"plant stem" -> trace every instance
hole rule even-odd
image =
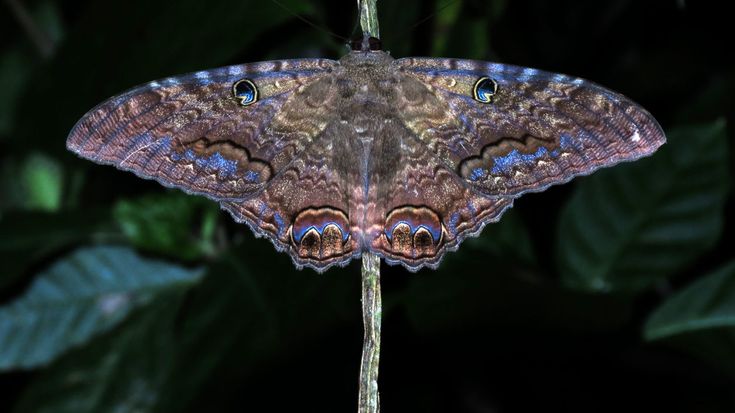
[[[377,0],[357,0],[360,14],[360,24],[365,36],[379,38],[379,29],[377,12],[377,8],[376,6]]]
[[[363,350],[362,355],[360,379],[359,404],[358,413],[379,413],[378,377],[382,307],[380,285],[380,258],[373,253],[365,252],[362,256],[362,305],[364,329]]]
[[[380,257],[370,252],[363,252],[362,257],[362,306],[364,329],[363,349],[361,364],[358,413],[379,413],[378,377],[382,308],[380,285]],[[358,0],[358,5],[360,16],[360,23],[365,37],[372,37],[379,38],[379,31],[376,4],[378,0]]]

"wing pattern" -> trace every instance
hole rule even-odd
[[[147,83],[106,101],[87,113],[70,132],[67,148],[98,163],[109,164],[166,185],[214,199],[238,221],[247,224],[256,235],[268,237],[279,250],[288,252],[298,267],[308,266],[321,271],[335,264],[343,265],[367,250],[378,254],[391,264],[402,264],[413,271],[425,266],[436,267],[445,252],[457,249],[464,238],[478,233],[487,223],[496,222],[517,197],[617,163],[649,155],[666,141],[661,128],[649,113],[623,96],[582,79],[515,66],[458,59],[408,58],[395,60],[382,51],[356,51],[339,60],[303,59],[264,62],[226,67]]]
[[[655,119],[644,109],[623,96],[583,79],[510,65],[454,59],[407,58],[395,61],[402,72],[429,85],[438,102],[457,120],[454,128],[429,123],[423,124],[417,135],[434,142],[432,149],[440,156],[451,161],[459,174],[482,192],[490,196],[518,196],[529,191],[541,191],[551,185],[565,182],[577,175],[588,174],[600,168],[651,154],[665,142],[665,135]],[[497,83],[497,90],[490,103],[482,103],[473,97],[473,87],[485,76]]]

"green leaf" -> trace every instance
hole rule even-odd
[[[70,245],[92,240],[97,241],[108,241],[120,236],[112,227],[109,214],[106,210],[102,210],[89,208],[75,211],[63,211],[54,213],[22,211],[9,212],[0,217],[0,261],[3,265],[0,275],[0,289],[12,284],[31,266],[41,261],[51,254]]]
[[[144,250],[186,260],[192,260],[214,253],[214,231],[219,213],[217,204],[205,198],[192,196],[176,191],[171,192],[149,196],[134,200],[121,200],[115,205],[114,216],[123,232],[134,246]]]
[[[663,341],[666,345],[692,354],[710,363],[717,368],[735,375],[735,260],[712,273],[697,280],[669,298],[651,314],[644,327],[644,338],[648,341]]]
[[[39,154],[33,154],[26,161],[21,172],[21,176],[24,183],[27,194],[26,205],[28,209],[38,209],[48,211],[54,211],[59,208],[61,201],[63,175],[61,166],[54,160],[46,156]]]
[[[57,356],[70,348],[84,343],[101,332],[108,330],[125,318],[132,309],[148,302],[161,290],[195,283],[200,277],[202,271],[186,269],[166,263],[142,258],[129,249],[120,247],[92,247],[79,250],[60,260],[38,276],[22,296],[0,308],[0,370],[37,367],[51,361]]]
[[[274,251],[270,242],[250,237],[250,241],[223,255],[210,269],[203,282],[191,291],[187,299],[187,306],[179,317],[186,322],[177,341],[176,357],[167,382],[176,384],[161,389],[161,401],[156,411],[225,411],[228,405],[227,396],[237,399],[242,391],[241,384],[249,380],[257,380],[254,375],[271,365],[277,355],[279,362],[290,354],[302,354],[314,339],[334,330],[336,324],[346,319],[358,323],[360,311],[360,287],[359,266],[355,265],[321,274],[311,270],[296,271],[288,255]]]
[[[714,244],[720,235],[723,224],[723,207],[728,189],[727,157],[728,153],[724,121],[710,124],[677,128],[669,133],[669,141],[652,157],[599,172],[579,181],[577,191],[562,212],[558,226],[557,261],[563,282],[571,287],[589,291],[638,291],[648,286],[653,281],[680,271]]]
[[[104,335],[87,346],[72,350],[37,377],[26,390],[14,410],[19,413],[134,412],[154,412],[159,399],[159,389],[166,384],[167,374],[173,361],[176,339],[174,325],[183,297],[183,290],[162,293],[155,302],[135,312],[119,329]]]
[[[694,282],[665,301],[649,318],[644,329],[645,340],[655,340],[681,334],[721,328],[735,328],[735,260],[720,269]]]
[[[68,352],[37,376],[22,397],[16,412],[136,411],[140,412],[197,411],[224,411],[230,401],[227,396],[237,398],[242,394],[242,383],[262,371],[274,358],[307,350],[311,338],[331,330],[335,323],[348,317],[357,323],[359,312],[359,269],[354,265],[340,275],[340,270],[330,272],[326,277],[313,271],[297,271],[285,254],[277,253],[266,240],[253,240],[248,244],[224,254],[212,264],[202,282],[187,291],[175,290],[159,294],[151,304],[138,310],[122,324],[82,348]]]
[[[20,209],[52,212],[58,210],[61,204],[63,185],[63,170],[60,164],[55,159],[39,153],[32,153],[19,164],[10,160],[2,165],[0,180],[0,192],[2,196],[0,203],[0,209]]]

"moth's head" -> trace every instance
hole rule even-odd
[[[372,51],[382,51],[382,44],[379,38],[368,36],[363,34],[361,37],[350,40],[350,47],[352,51],[361,51],[365,52]]]

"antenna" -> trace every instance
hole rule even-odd
[[[298,13],[297,13],[284,4],[277,0],[271,0],[271,1],[290,14],[308,25],[313,28],[321,32],[338,39],[345,43],[349,42],[349,39],[343,36],[337,34],[327,29],[323,26],[319,25],[315,23]]]

